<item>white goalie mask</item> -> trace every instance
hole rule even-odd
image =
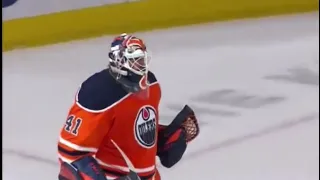
[[[109,67],[113,75],[119,83],[120,82],[124,87],[127,91],[137,93],[143,91],[148,91],[149,84],[147,74],[148,76],[150,57],[145,46],[144,42],[140,39],[133,36],[129,36],[125,34],[115,39],[113,45],[109,54],[110,64],[109,62]]]

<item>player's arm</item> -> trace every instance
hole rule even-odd
[[[179,162],[183,155],[187,147],[187,144],[195,138],[199,133],[199,129],[197,121],[195,114],[191,108],[186,105],[177,115],[172,122],[168,126],[162,125],[158,125],[158,130],[157,155],[160,160],[162,165],[168,168],[172,167],[178,162]],[[149,71],[148,77],[150,82],[157,82],[155,75]],[[158,83],[158,91],[159,93],[157,99],[159,104],[161,97],[161,89]]]
[[[66,170],[69,168],[73,168],[78,172],[74,174],[84,179],[105,180],[105,176],[93,156],[97,152],[100,145],[103,139],[106,135],[111,127],[112,119],[106,118],[110,112],[99,113],[95,113],[89,112],[85,110],[79,109],[76,104],[73,108],[73,112],[69,116],[64,126],[61,131],[58,146],[58,150],[59,156],[62,161],[62,170]],[[87,176],[87,178],[83,178]]]
[[[85,82],[80,89],[76,97],[76,101],[69,113],[69,115],[61,131],[58,146],[58,151],[61,162],[62,160],[59,178],[63,179],[62,177],[66,178],[69,180],[106,180],[105,175],[93,156],[97,151],[103,140],[108,133],[114,120],[113,109],[110,108],[113,103],[105,92],[103,92],[104,89],[95,88],[96,86],[93,80]]]

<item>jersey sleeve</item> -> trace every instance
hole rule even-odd
[[[72,108],[68,117],[65,124],[61,130],[60,134],[58,147],[59,153],[61,157],[72,161],[86,155],[91,155],[97,152],[100,145],[103,139],[107,134],[113,122],[111,110],[103,112],[95,113],[89,112],[80,108],[76,103]]]
[[[103,88],[99,87],[95,88],[96,86],[91,83],[87,84],[84,84],[79,90],[75,98],[75,102],[71,108],[68,115],[64,125],[61,130],[58,145],[58,153],[60,159],[66,162],[71,162],[76,160],[84,156],[93,155],[98,151],[99,147],[104,139],[108,133],[111,127],[114,120],[114,114],[112,106],[113,102],[103,90]]]

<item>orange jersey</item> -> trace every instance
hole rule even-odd
[[[132,162],[135,167],[138,174],[142,177],[151,177],[155,173],[155,169],[157,145],[157,134],[159,115],[158,109],[161,93],[160,87],[154,75],[150,72],[147,77],[150,83],[149,92],[149,98],[143,99],[139,98],[133,94],[126,92],[121,85],[117,83],[107,70],[103,70],[87,79],[81,86],[76,96],[75,101],[69,112],[66,122],[61,131],[58,146],[58,151],[60,159],[67,162],[71,162],[84,156],[93,155],[97,161],[110,177],[120,176],[126,174],[129,170],[122,156],[111,141],[112,139],[123,150]]]

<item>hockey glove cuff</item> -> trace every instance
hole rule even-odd
[[[168,168],[170,168],[180,161],[183,155],[187,148],[186,135],[185,131],[183,129],[179,129],[171,135],[164,143],[159,143],[157,153],[162,165]],[[160,136],[159,142],[163,142],[163,138],[162,140]]]
[[[87,156],[75,161],[70,164],[65,162],[62,162],[59,176],[59,180],[107,180],[103,171],[100,167],[100,166],[92,156]]]

